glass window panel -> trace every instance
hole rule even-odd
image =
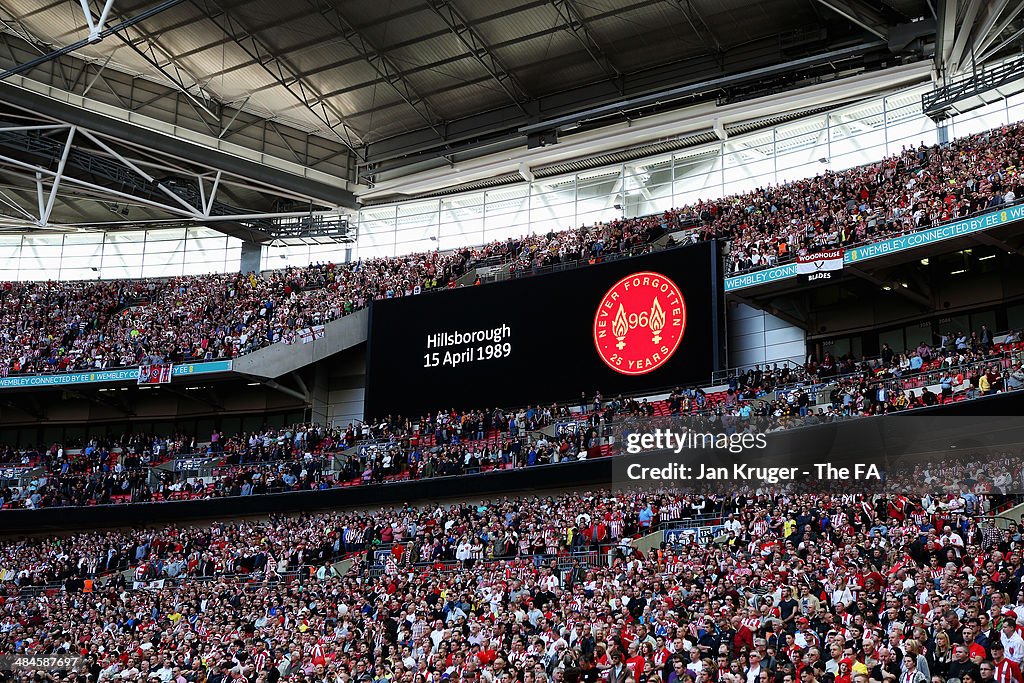
[[[969,316],[965,315],[960,315],[948,316],[940,318],[938,322],[938,330],[940,334],[956,335],[962,332],[968,332],[970,328]]]
[[[447,244],[455,246],[473,246],[483,243],[484,223],[483,194],[479,193],[462,197],[441,199],[440,228],[441,239]]]
[[[584,184],[582,180],[578,188],[577,198],[579,202],[585,202],[595,199],[600,199],[620,192],[624,183],[623,179],[617,173],[599,180],[593,179]],[[637,178],[630,178],[630,182],[635,186],[637,183]]]
[[[504,226],[520,223],[528,223],[529,195],[529,188],[525,183],[521,185],[486,191],[485,196],[485,221],[490,221],[492,217],[502,216],[500,223]]]
[[[671,183],[659,187],[646,188],[639,194],[627,196],[624,210],[625,216],[634,217],[662,213],[674,207]]]
[[[19,270],[19,278],[23,280],[29,279],[40,280],[55,279],[59,274],[63,236],[59,235],[26,235],[23,240],[20,257]]]
[[[879,333],[879,349],[881,349],[883,344],[888,344],[891,349],[897,354],[903,353],[906,349],[904,341],[904,329],[897,329]]]
[[[93,271],[91,267],[85,268],[69,268],[66,264],[62,264],[59,277],[61,281],[84,280],[94,280],[99,279],[100,274],[99,270]]]
[[[182,275],[199,275],[208,273],[214,270],[211,266],[211,262],[209,261],[192,260],[186,259],[183,264],[182,269]]]
[[[1004,125],[1006,121],[1006,112],[1004,103],[1000,102],[953,118],[952,123],[952,134],[954,138],[961,138]]]
[[[95,268],[98,273],[101,264],[101,260],[98,254],[94,256],[69,256],[65,254],[60,263],[61,278],[64,276],[65,271],[76,269],[83,269],[90,270]]]
[[[1010,329],[1017,330],[1024,329],[1024,304],[1017,304],[1007,308],[1007,320]]]
[[[726,153],[723,159],[724,173],[724,191],[728,194],[738,194],[774,183],[775,165],[771,135],[750,136],[749,142],[745,137],[725,144]]]
[[[359,211],[358,228],[358,237],[356,245],[356,257],[365,259],[394,255],[397,207],[393,206],[373,207]]]
[[[673,179],[673,168],[671,156],[654,161],[643,160],[627,165],[625,171],[627,178],[638,178],[642,186],[647,187],[670,185]]]
[[[924,321],[915,324],[906,326],[904,330],[906,342],[909,348],[917,348],[922,341],[926,344],[930,345],[938,340],[933,340],[933,336],[930,321]]]
[[[104,253],[122,254],[142,254],[145,247],[145,231],[125,231],[121,232],[110,232],[105,235]]]
[[[776,149],[779,155],[776,166],[779,183],[812,177],[825,168],[820,159],[828,159],[829,155],[824,117],[816,117],[808,121],[782,126],[777,130],[776,141]]]
[[[886,132],[888,139],[888,155],[898,154],[904,148],[916,147],[922,144],[929,145],[937,144],[937,132],[934,122],[922,115],[917,118],[908,120],[901,123],[890,126]]]
[[[223,251],[226,246],[226,237],[223,235],[212,237],[191,237],[185,241],[185,253],[191,255],[198,253],[204,254]]]
[[[100,274],[103,279],[124,279],[137,278],[141,277],[141,265],[137,263],[132,265],[118,262],[124,257],[113,257],[109,263],[105,257],[104,264],[100,270]]]
[[[187,228],[163,228],[159,229],[154,229],[146,231],[146,242],[151,243],[166,241],[182,240],[186,238],[187,232]]]
[[[561,203],[574,202],[576,198],[576,181],[575,177],[534,182],[530,187],[530,195],[533,200],[543,197],[544,204],[549,206]]]
[[[436,210],[431,213],[405,216],[399,215],[398,222],[396,253],[400,255],[434,250],[439,248],[443,249],[450,245],[439,245],[439,215]],[[438,206],[435,201],[434,206]]]
[[[675,178],[677,180],[685,176],[709,172],[720,158],[721,145],[713,145],[686,151],[675,155],[673,159]]]
[[[1008,121],[1015,123],[1024,120],[1024,103],[1013,105],[1009,107],[1008,114]]]
[[[487,222],[485,236],[485,240],[488,244],[493,241],[503,241],[512,238],[520,237],[530,233],[529,226],[525,224],[503,224],[499,221]]]
[[[577,213],[577,223],[581,226],[591,226],[600,223],[605,223],[623,218],[623,209],[618,209],[613,205],[602,207],[594,200],[591,204],[592,208],[587,211],[582,211]]]
[[[183,254],[178,254],[173,261],[156,261],[144,264],[142,270],[142,277],[151,278],[160,278],[177,277],[184,274],[184,263]]]
[[[549,193],[545,195],[536,196],[531,198],[530,222],[531,226],[530,232],[543,233],[571,229],[577,226],[576,210],[577,206],[575,201],[565,202],[558,202],[558,193]],[[557,202],[549,205],[545,202],[551,200]]]
[[[379,209],[372,210],[371,217],[367,220],[360,219],[358,240],[356,246],[357,258],[368,259],[378,257],[393,256],[395,247],[395,207],[389,207],[389,215],[382,215]]]
[[[64,239],[63,243],[66,250],[76,246],[102,244],[104,240],[103,234],[98,232],[89,232],[85,233],[73,233],[64,235]]]
[[[174,239],[155,241],[151,240],[147,240],[145,247],[145,254],[168,254],[178,252],[184,252],[186,241],[183,237],[182,239]]]
[[[436,214],[439,209],[439,200],[432,200],[428,201],[411,202],[398,205],[398,211],[397,215],[400,220],[404,217],[417,216],[425,214]]]
[[[309,246],[309,262],[314,263],[345,263],[349,245],[333,242],[313,244]],[[239,261],[241,257],[239,246]]]
[[[97,263],[92,265],[98,265],[98,262],[102,255],[103,245],[100,241],[89,244],[64,243],[63,247],[62,254],[65,261],[72,258],[96,259]]]
[[[844,170],[875,162],[885,157],[885,146],[884,141],[880,142],[873,136],[861,136],[873,138],[880,143],[875,146],[859,146],[858,143],[862,140],[851,140],[833,146],[833,152],[829,167],[834,170]]]
[[[212,228],[205,226],[194,226],[186,229],[186,239],[201,238],[205,237],[216,238],[223,238],[224,234]]]
[[[987,325],[989,330],[994,333],[1002,331],[996,329],[995,313],[992,309],[987,311],[975,312],[970,313],[970,322],[971,324],[970,331],[979,333],[980,338],[981,324]]]

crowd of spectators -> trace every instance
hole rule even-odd
[[[1024,182],[1019,174],[1024,127],[1019,123],[961,138],[945,146],[909,147],[879,162],[843,171],[828,171],[808,179],[699,203],[690,210],[700,216],[701,230],[692,239],[717,239],[729,242],[729,274],[771,266],[799,254],[882,240],[1016,202],[1024,192]]]
[[[1015,523],[1001,529],[991,517],[991,491],[978,487],[977,472],[1008,467],[1015,456],[993,463],[954,461],[923,463],[893,475],[886,489],[829,493],[752,483],[726,496],[683,490],[602,490],[282,517],[278,518],[0,540],[0,651],[21,655],[70,654],[84,657],[82,671],[39,675],[59,681],[214,681],[562,683],[581,681],[616,683],[821,683],[911,681],[988,683],[987,669],[1002,668],[1000,683],[1021,681],[1012,664],[1024,656],[1019,633],[1024,616],[1020,530]],[[664,543],[647,546],[637,540],[663,527],[669,532],[712,524],[709,537],[666,533]]]
[[[701,388],[676,388],[661,400],[582,394],[576,403],[528,406],[518,410],[484,409],[439,411],[418,419],[390,416],[341,429],[314,424],[301,424],[230,436],[215,430],[206,440],[182,434],[160,437],[126,434],[117,438],[93,439],[74,450],[55,443],[46,448],[0,450],[0,464],[40,468],[25,487],[0,489],[0,507],[33,508],[199,499],[292,491],[311,491],[362,484],[481,473],[494,470],[571,462],[615,453],[606,437],[661,425],[678,427],[684,418],[687,427],[703,433],[766,433],[860,417],[887,414],[1024,388],[1020,344],[1009,334],[1000,345],[963,349],[919,346],[929,365],[903,372],[890,356],[841,364],[842,372],[821,372],[821,366],[755,366],[709,395]]]
[[[18,374],[129,367],[144,363],[167,362],[177,363],[232,358],[277,342],[295,343],[300,330],[320,325],[367,306],[372,299],[397,297],[451,287],[477,261],[508,260],[514,268],[531,268],[564,259],[572,262],[589,255],[594,259],[630,250],[677,224],[674,212],[663,216],[614,221],[569,231],[495,242],[480,248],[364,260],[348,264],[327,263],[260,273],[187,276],[163,280],[40,282],[0,283],[0,373]]]
[[[709,200],[661,214],[494,242],[477,248],[374,259],[347,264],[320,264],[259,273],[202,275],[159,280],[122,280],[90,282],[9,282],[0,284],[0,373],[38,373],[134,366],[149,362],[186,362],[231,358],[279,341],[295,341],[298,331],[322,324],[364,307],[375,298],[394,297],[454,286],[456,280],[477,265],[496,264],[518,275],[559,263],[593,263],[614,254],[637,254],[665,233],[690,230],[685,240],[718,239],[728,243],[729,273],[765,267],[798,253],[886,238],[1015,201],[1021,194],[1019,173],[1022,125],[1016,124],[954,141],[948,146],[910,148],[877,163],[739,195]]]

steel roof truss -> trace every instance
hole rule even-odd
[[[430,7],[480,64],[501,89],[523,114],[530,115],[522,103],[528,99],[525,90],[517,80],[500,62],[472,24],[465,19],[454,5],[448,0],[429,0]]]

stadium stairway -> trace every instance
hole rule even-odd
[[[249,376],[266,379],[277,378],[367,341],[369,309],[361,309],[347,316],[326,324],[323,337],[304,344],[300,342],[289,344],[278,343],[238,358],[233,361],[233,371]]]

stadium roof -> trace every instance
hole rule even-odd
[[[183,137],[212,151],[187,172],[245,179],[251,169],[224,159],[242,157],[270,169],[225,200],[247,213],[298,207],[303,201],[315,208],[356,205],[350,191],[427,168],[552,140],[547,136],[701,101],[734,101],[854,73],[887,68],[932,57],[936,41],[948,36],[941,55],[962,61],[971,46],[1004,49],[1020,23],[1020,5],[1002,0],[942,0],[935,9],[928,0],[763,0],[486,0],[295,0],[166,0],[162,2],[17,0],[0,8],[0,69],[18,69],[0,76],[0,114],[6,123],[56,121],[83,126],[112,144],[131,141],[137,149],[155,137]],[[655,97],[634,108],[618,104],[696,83],[712,84],[663,101]],[[110,119],[103,131],[73,112],[55,111],[55,101]],[[157,151],[195,163],[191,149]],[[90,154],[112,156],[91,138],[84,140]],[[574,122],[572,115],[604,106],[599,116]],[[147,206],[138,214],[149,219],[167,214],[159,207]],[[82,212],[58,210],[62,219],[86,220]],[[31,182],[13,191],[15,197],[36,192]],[[759,70],[786,65],[769,74]],[[58,48],[67,53],[47,59]]]

